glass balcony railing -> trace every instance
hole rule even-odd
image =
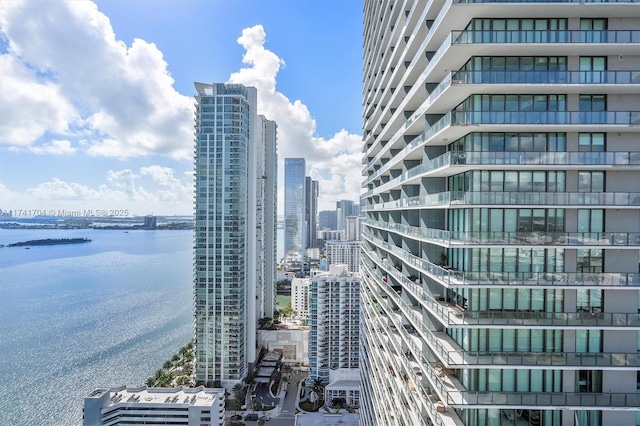
[[[551,353],[529,352],[483,352],[461,351],[448,351],[442,359],[443,363],[452,368],[456,368],[468,366],[487,366],[502,367],[506,366],[549,367],[585,367],[592,368],[596,367],[607,368],[613,367],[630,368],[640,368],[640,356],[636,353],[593,353],[561,352]]]
[[[531,152],[486,152],[461,151],[457,152],[451,152],[451,165],[538,165],[551,166],[555,165],[562,166],[576,165],[581,166],[640,166],[640,151],[624,152]]]
[[[503,205],[507,206],[518,205],[528,205],[577,206],[600,206],[604,208],[640,206],[640,192],[611,192],[607,193],[597,192],[491,192],[469,191],[450,191],[420,196],[402,198],[397,200],[368,205],[365,211],[379,210],[402,209],[457,206],[466,205]]]
[[[556,166],[640,166],[640,151],[624,152],[524,152],[520,151],[498,152],[457,151],[455,152],[448,152],[429,161],[414,167],[404,172],[399,176],[363,194],[366,197],[402,185],[408,180],[428,173],[441,168],[456,165],[533,165]]]
[[[640,125],[640,111],[453,111],[448,113],[414,139],[393,158],[403,158],[411,152],[426,143],[445,128],[454,125],[486,125],[490,124],[501,125],[589,125],[593,124],[610,125]],[[381,167],[365,179],[362,185],[366,185],[385,172],[395,163],[389,162]],[[372,159],[363,170],[363,173],[379,160],[387,152],[383,150]]]
[[[570,246],[640,246],[640,233],[614,232],[590,233],[582,232],[467,232],[451,231],[384,222],[380,221],[365,220],[364,223],[373,227],[394,231],[410,237],[415,237],[440,243],[450,246],[461,245],[547,245]]]
[[[636,70],[622,71],[527,71],[521,70],[505,71],[485,70],[487,71],[462,71],[454,72],[450,80],[450,84],[640,84],[640,71]]]
[[[495,192],[451,191],[449,199],[452,205],[551,205],[584,206],[600,206],[607,207],[640,206],[640,192],[521,192]],[[438,194],[442,200],[448,198],[443,193],[426,196],[433,198]],[[420,200],[414,200],[410,203],[408,198],[407,205],[414,205]]]
[[[625,125],[640,124],[640,111],[453,111],[448,113],[433,126],[437,127],[442,120],[441,128],[447,125],[468,125],[493,124],[502,125],[506,124],[513,125],[544,125],[548,124],[565,125],[588,125],[592,124],[609,125]]]
[[[405,261],[409,266],[427,275],[446,287],[489,287],[495,285],[503,286],[507,285],[533,287],[640,287],[640,273],[596,273],[536,272],[475,272],[459,271],[439,266],[425,259],[420,258],[400,248],[383,241],[364,231],[361,236],[367,241]],[[411,286],[416,285],[399,271],[392,269],[398,275],[398,279]],[[386,268],[387,261],[372,254],[377,259],[377,263]],[[364,247],[364,251],[369,252]]]
[[[551,43],[592,44],[603,44],[640,43],[640,30],[465,30],[461,31],[453,31],[451,35],[453,44],[505,43],[511,44],[518,43],[543,43],[547,44]]]
[[[445,401],[447,405],[462,408],[469,408],[469,406],[482,407],[508,407],[512,406],[525,408],[532,407],[547,408],[551,406],[560,407],[572,407],[576,409],[585,409],[589,407],[608,409],[626,409],[631,410],[640,407],[640,394],[594,393],[572,393],[550,392],[505,392],[493,391],[481,392],[463,391],[458,393],[460,399],[450,397]]]
[[[441,360],[447,367],[452,368],[475,366],[515,366],[564,367],[568,366],[577,367],[605,367],[634,368],[640,367],[640,355],[636,353],[601,353],[558,352],[552,353],[530,352],[502,352],[480,351],[447,350],[439,339],[426,326],[420,315],[415,312],[415,307],[409,308],[404,300],[393,291],[387,291],[387,295],[393,300],[412,325],[439,356]],[[370,264],[364,263],[370,276],[377,276]]]

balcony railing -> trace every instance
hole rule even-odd
[[[522,232],[470,232],[452,231],[390,223],[381,221],[365,220],[364,224],[374,227],[393,231],[411,237],[443,244],[448,246],[465,245],[532,245],[583,246],[606,246],[640,246],[640,233],[614,232],[591,233],[583,232],[542,232],[538,231]]]
[[[606,193],[598,192],[491,192],[469,191],[452,191],[420,196],[402,198],[397,200],[368,205],[364,210],[368,211],[375,210],[423,208],[436,207],[442,208],[451,206],[453,207],[465,205],[503,205],[507,206],[516,205],[589,206],[599,206],[606,208],[640,206],[640,192],[610,192]]]
[[[640,367],[640,356],[636,353],[580,353],[558,352],[554,353],[524,352],[483,352],[461,351],[448,351],[441,361],[451,368],[470,366],[488,366],[503,367],[512,366],[543,367],[547,368],[552,367],[595,367],[604,368],[611,367],[634,368]]]
[[[494,408],[499,407],[520,407],[525,408],[532,407],[544,409],[550,407],[572,407],[576,409],[588,409],[588,407],[606,409],[637,410],[640,405],[640,394],[594,393],[515,392],[480,392],[464,391],[458,393],[460,399],[454,398],[450,394],[446,401],[447,405],[463,408],[468,408],[469,406]]]
[[[463,30],[463,31],[452,31],[453,44],[503,43],[538,43],[553,44],[560,43],[605,44],[610,43],[614,44],[627,43],[640,43],[640,30]]]
[[[618,207],[627,206],[640,206],[640,192],[523,192],[498,192],[452,191],[450,197],[450,203],[457,205],[547,205],[588,206],[614,206]],[[442,193],[433,195],[441,195]]]
[[[559,71],[555,70],[537,71],[514,70],[512,71],[480,70],[478,71],[460,71],[454,72],[451,78],[451,84],[626,84],[640,84],[640,71],[636,70],[622,71]]]
[[[448,124],[455,125],[485,125],[489,124],[512,125],[546,125],[550,124],[561,125],[589,125],[593,124],[604,125],[640,125],[640,111],[634,111],[452,111],[436,122],[433,127],[443,127]],[[445,118],[450,115],[449,119]]]
[[[451,152],[451,165],[535,165],[550,166],[557,165],[561,166],[568,165],[593,166],[640,166],[640,151],[623,152],[578,152],[574,151],[568,152],[503,152],[501,151],[493,152],[460,151],[458,152]]]
[[[481,287],[497,285],[502,286],[551,287],[640,287],[640,273],[575,273],[553,272],[467,272],[444,268],[433,263],[428,260],[415,256],[399,247],[394,246],[364,231],[362,235],[364,239],[404,260],[409,266],[426,274],[446,287],[456,287],[477,286]],[[364,251],[374,257],[380,265],[385,266],[388,262],[362,247]],[[413,284],[409,279],[403,276],[409,284]],[[401,275],[402,273],[393,269]]]
[[[446,153],[405,171],[401,175],[370,190],[363,194],[364,198],[374,193],[379,193],[404,184],[408,180],[445,167],[464,165],[530,165],[553,166],[640,166],[640,151],[620,152],[547,152],[537,151],[533,152],[511,151],[507,152],[499,151],[484,152],[474,151],[456,151]],[[370,182],[369,178],[365,184]]]

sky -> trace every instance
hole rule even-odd
[[[20,212],[20,216],[84,212],[136,215],[191,215],[193,211],[193,83],[233,82],[258,87],[258,112],[278,123],[279,215],[283,210],[284,157],[304,157],[307,161],[307,175],[319,181],[319,210],[335,209],[335,202],[340,199],[357,200],[361,191],[362,126],[362,0],[1,0],[0,5],[0,209]]]

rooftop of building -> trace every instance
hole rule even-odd
[[[361,384],[359,380],[338,380],[331,383],[326,386],[325,389],[330,390],[334,389],[347,390],[359,390]]]
[[[339,414],[319,413],[308,413],[304,414],[298,414],[296,417],[296,426],[359,426],[359,415],[356,413],[343,413]]]
[[[134,387],[129,387],[123,386],[114,388],[99,388],[90,393],[86,398],[101,398],[105,393],[109,393],[109,406],[115,405],[121,403],[160,404],[180,404],[198,406],[211,406],[217,397],[224,394],[224,389],[205,388],[201,386],[194,388],[187,388],[180,386],[174,388]]]

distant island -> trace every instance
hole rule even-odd
[[[34,246],[52,245],[67,244],[77,244],[91,242],[91,239],[83,238],[62,238],[60,239],[45,239],[31,240],[22,242],[14,243],[6,245],[6,247],[11,247]]]

